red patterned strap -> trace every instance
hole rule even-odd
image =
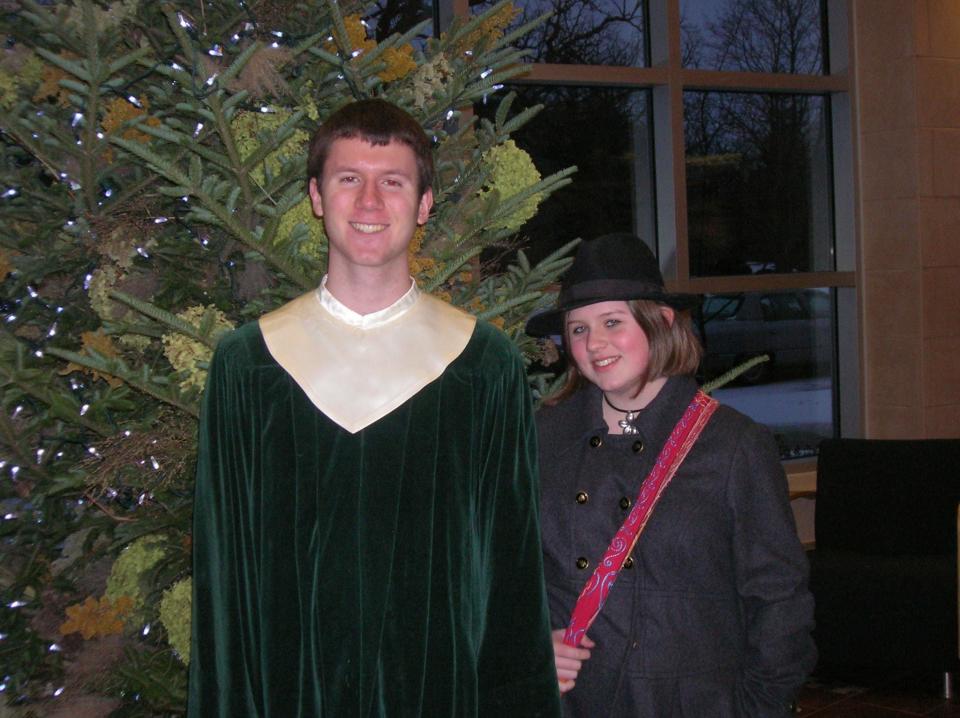
[[[585,585],[573,610],[570,622],[565,632],[563,640],[567,645],[578,646],[589,628],[601,610],[624,562],[632,551],[656,504],[718,405],[717,401],[698,391],[669,436],[648,476],[643,482],[635,505],[609,545],[602,559]]]

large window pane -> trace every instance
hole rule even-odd
[[[518,41],[518,45],[532,52],[527,60],[533,62],[567,64],[634,66],[638,67],[647,65],[645,12],[643,0],[517,0],[512,4],[521,11],[511,27],[517,27],[548,12],[553,13],[546,22]],[[496,4],[494,0],[471,0],[470,4],[476,13]]]
[[[572,184],[555,192],[521,230],[524,251],[534,262],[575,237],[591,238],[608,232],[631,231],[642,236],[652,244],[654,229],[649,91],[565,86],[517,86],[517,107],[526,107],[543,103],[545,109],[511,137],[530,155],[543,177],[570,166],[578,167]],[[492,102],[475,107],[478,116],[492,117],[497,103]]]
[[[690,270],[692,276],[736,275],[763,272],[783,273],[833,270],[833,231],[827,97],[817,95],[765,94],[717,92],[685,92],[684,96],[687,191]]]
[[[765,73],[823,74],[826,68],[822,27],[823,0],[681,0],[681,34],[682,62],[685,67],[717,70]]]
[[[777,438],[782,458],[797,458],[814,455],[819,439],[834,436],[834,299],[832,290],[823,287],[799,290],[706,295],[703,302],[700,329],[706,351],[702,372],[705,379],[710,380],[751,358],[765,356],[769,359],[742,374],[738,380],[715,391],[716,398],[768,426]]]

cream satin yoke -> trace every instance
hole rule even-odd
[[[464,350],[474,330],[476,318],[438,299],[423,293],[413,284],[408,292],[391,306],[372,314],[360,315],[340,303],[324,286],[312,291],[261,317],[259,325],[270,354],[296,382],[319,410],[349,432],[355,433],[390,413],[442,374],[448,365]]]

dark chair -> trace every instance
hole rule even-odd
[[[953,673],[958,667],[958,509],[960,502],[960,440],[875,440],[843,439],[822,441],[818,461],[815,525],[815,550],[811,551],[811,588],[816,601],[816,628],[814,634],[820,656],[817,673],[835,673],[853,670],[904,668]],[[949,693],[949,675],[945,676],[944,691]]]

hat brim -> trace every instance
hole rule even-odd
[[[608,292],[600,296],[587,296],[571,297],[556,307],[534,315],[526,322],[525,331],[529,336],[538,337],[563,335],[563,322],[565,313],[576,308],[606,301],[652,300],[678,310],[692,309],[700,304],[702,297],[698,294],[688,294],[657,292],[649,292],[639,293],[626,291],[621,293]]]

